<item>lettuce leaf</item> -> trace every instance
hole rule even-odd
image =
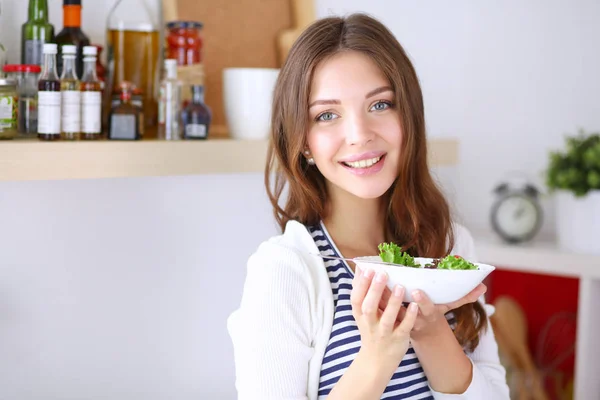
[[[420,267],[415,261],[415,259],[407,253],[401,250],[403,249],[394,243],[381,243],[378,247],[380,253],[379,255],[382,261],[410,267]]]

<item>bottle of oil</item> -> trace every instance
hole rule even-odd
[[[76,71],[76,63],[77,47],[74,45],[62,45],[63,69],[61,77],[62,111],[62,139],[67,140],[77,140],[80,138],[81,126],[81,98],[80,83]]]
[[[60,140],[61,128],[61,88],[60,81],[57,74],[56,62],[57,44],[43,44],[43,56],[44,60],[42,72],[38,84],[38,139],[48,141]]]
[[[84,71],[81,80],[81,94],[82,98],[81,103],[82,110],[81,111],[81,139],[86,140],[97,140],[102,138],[101,116],[102,104],[102,82],[98,79],[96,71],[97,49],[95,46],[87,46],[83,48],[84,60]]]
[[[160,2],[155,0],[118,0],[108,15],[107,32],[107,84],[105,104],[115,106],[120,104],[121,83],[125,81],[134,84],[135,90],[132,94],[132,103],[142,107],[143,113],[144,125],[149,128],[155,128],[157,124],[158,108],[159,71],[161,62],[160,15],[158,9]],[[156,133],[150,134],[151,130],[145,130],[144,137],[156,137]],[[111,106],[107,106],[106,117]]]

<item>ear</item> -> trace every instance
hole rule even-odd
[[[524,189],[524,191],[527,195],[532,197],[534,198],[538,198],[539,194],[539,193],[538,189],[534,186],[530,184],[527,184]]]
[[[508,184],[504,183],[502,183],[494,189],[494,193],[500,195],[502,195],[508,192]]]

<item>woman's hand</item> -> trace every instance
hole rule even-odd
[[[419,313],[412,332],[411,333],[411,338],[421,338],[436,333],[436,326],[441,323],[447,324],[445,314],[450,311],[459,308],[463,305],[476,302],[480,296],[486,292],[487,288],[484,284],[479,284],[477,287],[465,296],[454,302],[446,304],[434,304],[424,292],[418,290],[413,292],[412,294],[419,307]]]
[[[408,350],[410,338],[410,333],[414,326],[418,312],[418,306],[413,302],[407,309],[403,309],[402,302],[404,295],[404,288],[396,286],[389,296],[385,309],[381,310],[379,306],[386,286],[387,276],[383,271],[375,275],[374,271],[368,269],[364,271],[357,267],[351,294],[352,312],[359,328],[361,339],[361,353],[376,362],[388,363],[397,367]],[[401,313],[403,318],[398,318]]]
[[[373,270],[362,271],[356,268],[351,297],[352,314],[358,326],[361,342],[361,347],[353,361],[329,394],[328,400],[349,399],[380,399],[388,384],[409,347],[410,333],[417,317],[418,307],[415,303],[411,304],[405,312],[403,320],[398,320],[398,315],[403,308],[402,303],[405,290],[397,286],[390,294],[385,310],[380,310],[379,305],[386,287],[387,277],[385,273],[375,276]]]
[[[487,291],[487,287],[482,283],[465,296],[455,302],[444,304],[434,304],[424,292],[418,290],[413,292],[412,295],[418,305],[419,311],[418,315],[411,333],[411,338],[417,338],[429,335],[436,331],[436,326],[441,323],[448,324],[444,314],[450,311],[461,307],[466,304],[475,302]],[[391,296],[391,292],[387,287],[382,296],[379,306],[381,310],[385,310]],[[396,320],[401,321],[404,316],[404,310],[400,310]]]

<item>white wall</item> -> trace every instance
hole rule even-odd
[[[78,399],[100,400],[235,399],[231,343],[226,330],[225,319],[239,303],[247,258],[263,239],[277,233],[259,174],[241,175],[55,182],[0,183],[0,398],[8,400],[55,400]]]
[[[238,304],[246,258],[259,241],[275,232],[259,175],[56,182],[0,183],[0,355],[0,399],[100,399],[233,398],[231,351],[224,324],[226,315]],[[390,0],[317,0],[318,16],[360,10],[370,12],[388,24],[412,57],[423,84],[430,136],[435,137],[458,137],[461,141],[461,163],[455,171],[440,173],[464,221],[472,228],[486,227],[491,189],[508,170],[523,169],[536,178],[545,166],[548,149],[562,144],[562,134],[579,128],[600,129],[600,75],[599,26],[600,4],[593,0],[539,0],[399,2]],[[18,60],[19,27],[26,15],[26,0],[4,0],[5,8],[0,33],[9,38],[10,58]],[[106,17],[112,1],[84,0],[83,24],[92,41],[103,43]],[[60,0],[50,0],[52,17],[57,28],[61,27]],[[240,242],[240,251],[230,251],[229,243]]]

